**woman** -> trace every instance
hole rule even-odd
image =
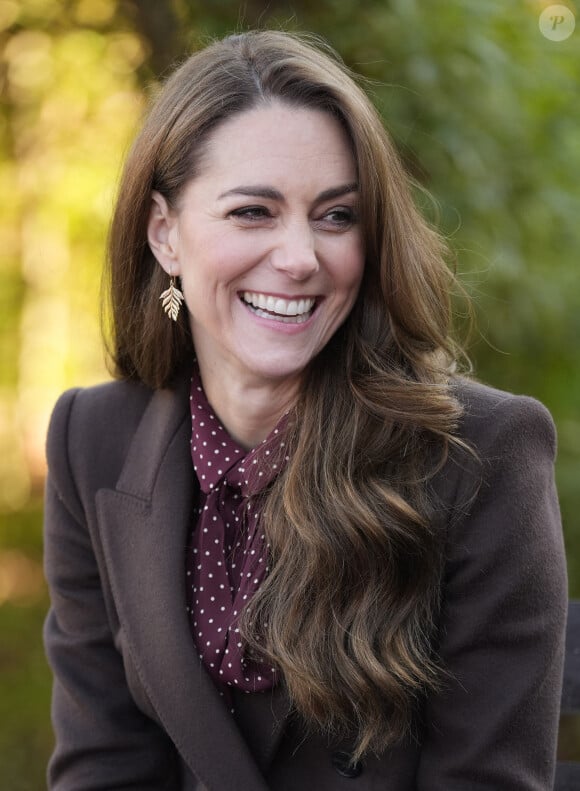
[[[561,530],[553,481],[554,429],[547,411],[535,401],[488,388],[454,374],[456,351],[450,337],[450,276],[442,241],[416,212],[401,165],[369,101],[334,54],[304,37],[265,31],[229,37],[194,55],[173,74],[159,96],[128,158],[111,230],[110,271],[116,382],[64,395],[55,408],[48,439],[49,476],[46,511],[46,570],[53,600],[44,635],[54,675],[53,719],[57,742],[48,773],[52,789],[207,789],[211,791],[352,787],[402,790],[549,789],[552,783],[562,665],[566,586]]]

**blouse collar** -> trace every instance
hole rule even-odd
[[[202,491],[207,494],[217,486],[224,477],[229,486],[239,488],[243,497],[257,494],[265,488],[281,470],[287,462],[285,434],[289,413],[284,414],[266,438],[254,448],[247,450],[234,440],[215,413],[204,392],[198,367],[195,365],[191,382],[190,401],[192,424],[191,454],[195,471]]]

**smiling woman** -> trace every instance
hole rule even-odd
[[[357,219],[356,165],[346,133],[336,119],[322,111],[294,107],[279,100],[234,115],[215,130],[206,145],[201,169],[172,207],[160,192],[154,191],[148,230],[149,245],[165,272],[180,275],[188,311],[188,318],[204,388],[214,409],[239,442],[249,449],[264,439],[297,395],[304,369],[329,341],[354,306],[364,268],[364,254],[361,227]]]
[[[356,776],[359,789],[388,788],[394,791],[534,791],[551,788],[561,680],[566,593],[565,565],[553,470],[555,439],[551,418],[539,402],[488,388],[457,374],[458,349],[451,335],[450,294],[455,282],[446,264],[446,245],[414,207],[406,174],[375,109],[336,54],[314,38],[262,30],[226,38],[193,55],[171,76],[156,99],[127,160],[111,229],[108,282],[113,322],[112,360],[118,382],[64,394],[55,409],[49,434],[45,545],[52,604],[45,630],[47,653],[54,672],[53,718],[57,744],[49,766],[49,788],[291,791],[301,787],[333,791]]]

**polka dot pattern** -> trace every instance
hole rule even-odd
[[[259,510],[254,499],[279,472],[287,459],[282,438],[285,415],[266,439],[254,449],[247,451],[232,439],[213,411],[204,393],[197,369],[192,378],[190,399],[192,423],[191,456],[200,487],[197,517],[186,559],[187,610],[196,647],[207,670],[219,687],[235,687],[248,692],[270,689],[276,681],[276,669],[262,665],[246,657],[239,633],[239,620],[268,571],[269,547],[260,525]]]

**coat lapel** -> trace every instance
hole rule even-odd
[[[190,421],[186,384],[179,391],[159,390],[153,395],[133,439],[124,468],[115,490],[101,490],[97,495],[97,507],[113,595],[140,680],[162,724],[192,771],[209,791],[266,791],[267,786],[234,720],[201,663],[192,640],[186,612],[184,555],[196,491],[196,484],[189,451]],[[264,738],[257,760],[270,759],[281,730],[280,705],[268,706],[257,703],[250,711],[243,707],[242,720],[253,719]]]

